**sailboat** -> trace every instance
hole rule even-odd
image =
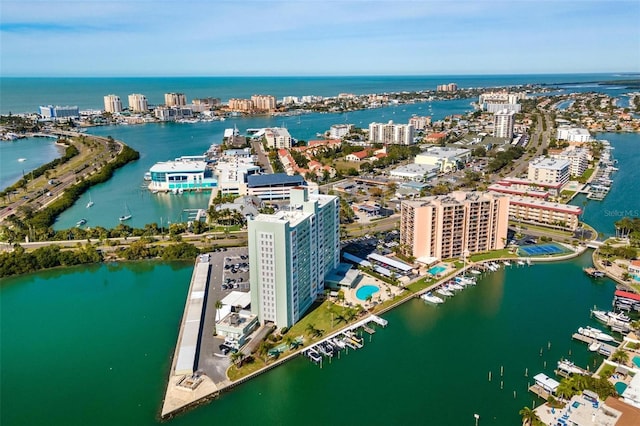
[[[123,215],[119,217],[119,220],[122,221],[126,221],[132,218],[132,216],[125,202],[125,211]]]
[[[90,192],[89,193],[89,201],[86,206],[86,208],[89,208],[93,206],[94,205],[94,201],[93,203]]]

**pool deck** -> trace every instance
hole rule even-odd
[[[358,286],[345,292],[345,302],[350,303],[355,306],[360,305],[368,308],[371,304],[365,301],[359,299],[356,295],[357,290],[367,285],[376,285],[380,290],[372,294],[372,302],[382,302],[391,299],[405,291],[403,289],[389,284],[365,273],[361,272],[363,274],[363,278]]]

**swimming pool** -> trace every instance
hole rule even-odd
[[[619,381],[614,384],[614,386],[618,394],[618,395],[622,395],[626,389],[627,388],[627,384],[624,383]]]
[[[634,356],[633,360],[632,360],[636,367],[640,367],[640,357],[638,356]]]
[[[368,297],[372,295],[380,290],[378,286],[374,285],[365,285],[361,287],[356,291],[356,296],[359,300],[366,301]]]
[[[446,270],[447,268],[444,266],[440,265],[432,267],[428,271],[428,273],[432,275],[436,275]]]

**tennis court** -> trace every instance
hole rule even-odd
[[[533,245],[521,247],[518,249],[526,256],[534,256],[547,255],[560,254],[568,251],[564,248],[555,244],[540,244],[538,245]]]

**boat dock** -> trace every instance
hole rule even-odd
[[[595,343],[599,343],[600,345],[598,349],[598,353],[606,356],[610,355],[616,351],[617,347],[611,345],[593,338],[583,335],[579,333],[574,333],[572,336],[573,339],[583,342],[589,345]],[[620,342],[614,341],[619,344]]]
[[[308,358],[314,363],[322,366],[323,357],[332,358],[339,355],[340,351],[344,349],[348,352],[348,348],[355,350],[360,349],[364,347],[364,339],[358,336],[354,331],[361,328],[371,335],[375,333],[375,329],[370,326],[373,323],[383,327],[388,326],[388,321],[375,315],[371,315],[338,332],[327,337],[309,346],[302,351],[303,355]]]

